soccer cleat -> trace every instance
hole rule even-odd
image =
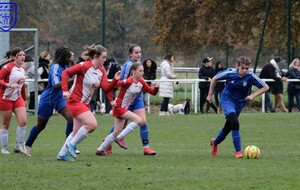
[[[25,144],[24,142],[23,147],[24,153],[23,151],[24,156],[31,157],[30,150],[31,148],[25,145]]]
[[[156,152],[149,147],[144,147],[144,155],[156,155]]]
[[[99,156],[107,156],[108,154],[103,150],[101,150],[97,149],[95,154]]]
[[[57,160],[62,161],[73,161],[73,159],[71,159],[68,155],[64,155],[62,156],[58,154],[57,155]]]
[[[80,151],[76,149],[76,154],[80,154]]]
[[[211,151],[212,155],[212,156],[216,157],[218,153],[218,146],[214,144],[214,140],[216,139],[212,138],[211,140],[212,152]]]
[[[70,155],[75,159],[77,159],[76,148],[76,146],[71,144],[72,143],[68,142],[67,145],[68,150]]]
[[[123,137],[118,137],[120,138],[117,137],[115,141],[120,147],[124,149],[128,149],[127,145],[126,145]]]
[[[112,145],[110,144],[105,150],[108,155],[109,155],[113,154],[112,149]]]
[[[243,158],[243,156],[241,152],[242,151],[237,151],[236,154],[236,158]]]
[[[8,154],[6,155],[11,154],[7,149],[2,149],[1,152],[3,154]]]
[[[14,153],[22,153],[23,155],[24,151],[22,145],[16,145],[14,149],[13,148]]]

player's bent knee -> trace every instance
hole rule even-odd
[[[229,120],[229,121],[231,125],[231,129],[234,130],[239,130],[239,123],[238,118],[236,114],[237,113],[232,113],[230,114],[229,115],[227,119]]]
[[[138,120],[134,122],[136,123],[140,126],[145,124],[145,122],[141,119]]]

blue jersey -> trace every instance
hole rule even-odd
[[[226,85],[222,93],[221,97],[221,101],[229,101],[238,104],[244,105],[246,101],[245,99],[249,94],[249,92],[252,86],[253,85],[259,88],[261,88],[267,84],[263,81],[261,79],[251,72],[244,76],[243,77],[239,76],[237,68],[230,68],[218,73],[216,76],[217,80],[226,80]]]
[[[132,60],[130,59],[128,59],[124,64],[121,70],[122,74],[122,75],[120,79],[121,80],[128,79],[126,78],[130,77],[131,71],[131,67],[133,64]]]
[[[62,99],[63,99],[62,90],[61,88],[55,89],[54,86],[59,83],[61,82],[61,80],[62,72],[70,66],[62,66],[56,63],[51,65],[48,78],[48,84],[46,88],[44,90],[42,94],[40,99],[40,103],[44,103],[54,105]]]
[[[122,78],[121,76],[120,80],[128,79],[126,78],[130,77],[131,73],[131,66],[133,65],[133,61],[130,59],[128,59],[124,64],[121,71],[122,73]],[[138,96],[135,98],[131,104],[131,106],[138,104],[136,108],[136,105],[135,108],[129,109],[129,110],[133,111],[135,109],[144,108],[144,105],[143,100],[141,95],[141,91]]]

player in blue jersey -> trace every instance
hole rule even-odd
[[[217,80],[226,80],[226,85],[222,93],[220,103],[226,118],[226,122],[223,128],[216,137],[211,140],[212,150],[212,155],[217,157],[218,151],[218,146],[226,137],[231,131],[232,137],[233,143],[236,153],[236,158],[242,158],[243,156],[241,152],[241,138],[240,136],[238,116],[239,116],[242,109],[247,101],[252,101],[256,97],[266,92],[269,88],[267,84],[260,79],[254,74],[249,72],[249,69],[251,64],[251,60],[244,56],[238,57],[238,68],[231,68],[217,74],[211,81],[209,92],[207,99],[208,103],[212,101],[212,97]],[[259,89],[253,93],[249,95],[252,85],[258,87]]]
[[[140,116],[143,121],[144,122],[141,122],[146,124],[140,126],[140,135],[142,142],[144,150],[144,155],[154,155],[157,153],[149,147],[149,136],[148,127],[146,121],[146,115],[144,103],[141,92],[133,101],[129,107],[128,110],[133,112]],[[124,64],[121,71],[122,71],[122,76],[120,80],[126,79],[130,76],[131,68],[132,64],[136,62],[140,62],[142,53],[141,52],[141,48],[139,45],[135,44],[129,44],[128,47],[128,52],[129,58]],[[110,145],[109,148],[105,150],[108,154],[112,154],[112,148]],[[112,133],[114,129],[114,125],[109,132]],[[123,130],[130,130],[130,128],[126,128]],[[124,142],[124,139],[118,139],[123,142]],[[127,135],[131,132],[126,132]]]
[[[55,57],[51,66],[48,78],[48,84],[41,96],[38,107],[38,111],[37,124],[33,126],[27,139],[24,145],[24,155],[30,157],[30,150],[34,142],[38,136],[40,132],[44,130],[46,126],[49,119],[53,114],[54,109],[57,111],[67,120],[66,135],[67,136],[72,132],[73,124],[72,118],[67,109],[66,108],[66,101],[63,97],[61,86],[61,79],[62,73],[68,66],[70,62],[71,58],[71,51],[66,47],[59,47],[55,53]]]

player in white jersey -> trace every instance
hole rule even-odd
[[[15,113],[18,123],[16,135],[16,145],[14,151],[23,153],[22,143],[24,139],[26,127],[27,118],[26,111],[26,104],[25,79],[25,69],[21,66],[24,62],[25,58],[25,52],[21,48],[18,47],[11,49],[12,61],[3,67],[0,72],[0,114],[2,123],[0,131],[0,137],[2,148],[0,153],[7,154],[11,153],[7,150],[8,142],[8,133],[13,112]]]
[[[97,126],[97,122],[95,116],[90,110],[90,101],[93,93],[95,89],[99,87],[103,89],[103,91],[107,93],[113,90],[114,86],[116,85],[122,74],[120,71],[116,73],[114,79],[110,84],[108,81],[106,73],[102,66],[107,57],[107,49],[99,45],[86,46],[87,54],[90,58],[90,60],[77,64],[65,70],[62,75],[62,87],[63,95],[67,100],[67,108],[73,118],[73,131],[67,138],[65,143],[60,151],[57,156],[58,160],[71,161],[71,160],[68,156],[68,152],[73,158],[77,159],[76,150],[76,145],[80,143],[83,140],[91,133],[95,130]],[[68,76],[75,76],[73,84],[69,92],[68,89]]]
[[[146,92],[156,96],[159,88],[159,84],[154,84],[154,88],[150,87],[142,78],[144,73],[143,65],[139,63],[133,63],[131,67],[132,76],[128,78],[118,82],[117,87],[121,86],[120,91],[113,107],[113,115],[115,118],[115,127],[113,133],[107,136],[104,141],[101,145],[96,151],[96,155],[103,156],[107,155],[105,149],[115,141],[121,148],[128,149],[124,142],[124,138],[129,134],[136,128],[144,124],[145,124],[145,120],[143,120],[140,116],[133,112],[128,110],[128,108],[136,97],[142,92]],[[131,120],[132,122],[128,124],[124,130],[123,129],[126,120]]]

